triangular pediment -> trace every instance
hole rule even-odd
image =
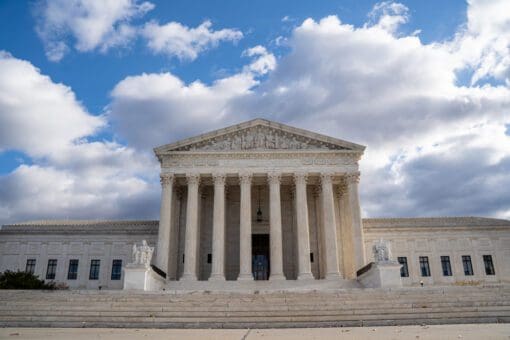
[[[214,131],[159,147],[154,149],[157,155],[168,152],[181,151],[201,151],[206,152],[239,151],[288,150],[340,150],[363,151],[365,147],[361,145],[334,138],[263,119],[256,119],[250,121]]]

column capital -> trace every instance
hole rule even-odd
[[[174,174],[170,173],[163,173],[165,174],[160,174],[160,181],[162,186],[167,186],[173,183],[174,179]]]
[[[320,179],[321,185],[330,184],[332,183],[332,179],[334,174],[333,173],[325,172],[320,174]]]
[[[186,180],[188,185],[197,184],[197,186],[200,182],[200,174],[193,173],[189,173],[187,174],[186,175]]]
[[[226,179],[226,174],[222,173],[214,173],[212,174],[213,180],[215,185],[225,185]]]
[[[253,177],[252,173],[244,172],[240,173],[239,174],[239,178],[240,184],[251,184],[252,178]]]
[[[281,173],[271,172],[267,174],[268,178],[268,182],[271,184],[278,184],[278,186],[281,182]]]
[[[349,173],[344,176],[347,183],[348,184],[355,183],[359,183],[360,177],[360,172],[355,172],[353,173]]]
[[[302,184],[306,185],[308,182],[309,177],[308,173],[304,172],[297,172],[293,174],[295,183],[298,184]]]
[[[338,188],[337,188],[336,193],[337,197],[341,197],[347,192],[348,182],[347,184],[347,179],[344,177],[343,177],[338,184]]]

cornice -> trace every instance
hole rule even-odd
[[[363,219],[363,226],[365,231],[371,231],[375,232],[380,231],[435,231],[442,230],[446,231],[461,230],[510,230],[510,221],[508,220],[490,218],[476,217],[428,217],[426,218],[371,218]]]
[[[46,221],[35,221],[5,225],[0,230],[0,235],[15,234],[100,234],[111,235],[128,234],[157,234],[159,222],[154,220],[148,221],[139,220],[127,221],[105,221],[83,220],[76,220],[72,221],[66,220],[50,220]]]
[[[187,138],[179,141],[154,148],[154,151],[158,158],[164,153],[191,145],[204,142],[205,141],[224,137],[230,134],[238,133],[251,128],[262,127],[273,129],[281,132],[282,133],[293,134],[300,137],[321,142],[345,149],[357,150],[363,152],[365,146],[313,132],[264,119],[256,119],[245,122],[199,135],[194,137]]]

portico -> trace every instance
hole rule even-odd
[[[365,264],[358,192],[359,171],[358,162],[364,150],[363,146],[261,119],[251,121],[156,148],[155,152],[161,164],[161,210],[155,265],[166,273],[168,281],[250,281],[266,277],[270,282],[289,280],[307,281],[323,279],[330,280],[353,279],[356,271]],[[253,235],[267,235],[258,238],[255,251],[252,244]],[[263,273],[254,276],[255,267]]]

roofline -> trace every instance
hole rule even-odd
[[[160,146],[153,149],[154,153],[158,156],[164,153],[169,149],[174,149],[188,145],[197,142],[201,140],[215,137],[223,135],[243,129],[260,125],[276,128],[305,137],[318,139],[324,142],[352,148],[354,151],[363,152],[367,146],[350,142],[318,133],[294,127],[280,123],[261,118],[256,118],[251,120],[229,126],[224,128],[218,129],[171,143]]]

